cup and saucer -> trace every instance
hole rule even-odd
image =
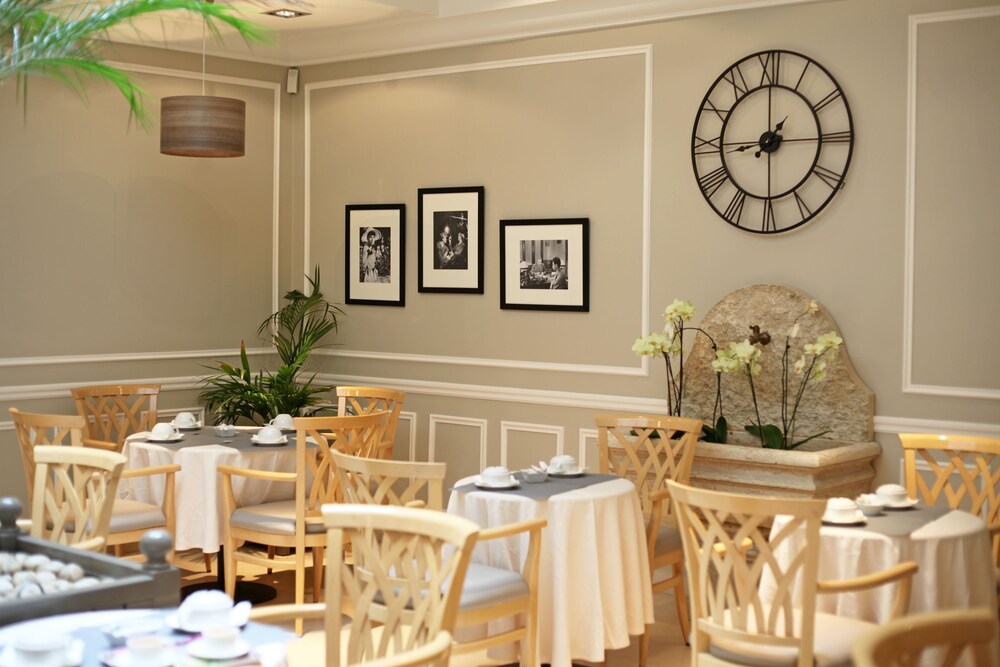
[[[103,652],[99,656],[99,660],[110,667],[171,667],[176,664],[178,657],[176,649],[166,637],[154,635],[141,635],[128,638],[125,648],[118,648]]]
[[[261,446],[282,446],[288,442],[287,436],[282,433],[279,427],[272,425],[265,425],[255,434],[251,438],[252,445]]]
[[[227,660],[241,657],[247,655],[252,648],[249,642],[240,638],[240,630],[235,627],[217,626],[208,628],[203,632],[201,637],[187,645],[187,653],[196,658],[207,660]]]
[[[221,590],[201,590],[193,593],[184,600],[176,612],[165,617],[164,621],[167,626],[176,631],[191,634],[203,633],[210,628],[219,627],[241,628],[248,622],[251,606],[249,602],[241,602],[234,605],[233,600]]]
[[[273,426],[274,426],[280,429],[282,433],[294,433],[296,430],[293,417],[289,414],[283,413],[276,416],[267,424]]]
[[[876,495],[885,502],[884,510],[902,510],[912,508],[918,503],[918,499],[913,498],[909,498],[905,487],[897,484],[883,484],[876,489]]]
[[[148,442],[161,443],[170,443],[180,441],[184,436],[180,429],[171,423],[162,422],[154,425],[147,439]]]
[[[500,466],[492,466],[487,468],[474,480],[474,484],[479,488],[484,489],[495,490],[510,489],[519,487],[520,483],[506,467]]]
[[[198,430],[203,426],[202,422],[198,421],[192,412],[179,412],[170,423],[173,426],[182,431],[194,431]]]
[[[67,635],[58,633],[36,631],[20,634],[0,652],[0,667],[74,667],[83,664],[85,648],[84,640],[72,639]]]
[[[822,522],[829,525],[852,526],[864,525],[868,522],[865,516],[854,501],[848,498],[839,497],[827,499],[826,509],[822,517]]]
[[[546,469],[550,477],[559,477],[570,478],[583,476],[586,472],[585,468],[580,467],[575,457],[568,455],[559,455],[552,457]]]

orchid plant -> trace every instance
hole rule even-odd
[[[795,440],[795,422],[801,401],[810,381],[821,381],[825,378],[828,363],[835,358],[843,339],[834,331],[819,335],[814,343],[806,343],[800,356],[790,365],[792,341],[798,338],[801,319],[818,311],[818,303],[813,299],[795,320],[786,334],[782,360],[781,391],[781,424],[764,424],[761,417],[753,379],[761,370],[760,359],[763,347],[770,343],[770,336],[765,332],[760,332],[759,327],[751,327],[753,335],[741,342],[732,342],[725,348],[716,350],[716,357],[711,366],[718,373],[743,372],[748,380],[756,416],[756,423],[745,426],[745,430],[760,439],[763,448],[791,450],[830,431],[824,431],[799,440]]]
[[[653,332],[636,340],[632,347],[633,352],[639,356],[662,356],[666,365],[668,414],[679,417],[682,413],[684,388],[684,335],[687,330],[696,336],[699,332],[709,339],[713,350],[718,350],[714,339],[702,329],[688,324],[694,317],[696,308],[689,302],[676,299],[662,314],[666,322],[663,332]],[[716,398],[713,410],[712,425],[703,427],[703,439],[708,442],[725,443],[728,435],[728,425],[723,413],[721,391],[721,372],[716,371]]]

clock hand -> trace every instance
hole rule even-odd
[[[737,148],[727,151],[727,153],[739,152],[743,152],[758,146],[756,142],[755,143],[747,144],[742,145]]]
[[[788,116],[787,116],[775,126],[774,132],[778,132],[782,130],[784,123],[788,118]]]

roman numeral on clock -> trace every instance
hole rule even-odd
[[[699,184],[705,196],[709,198],[730,178],[724,166],[721,166],[716,169],[704,175],[699,178]]]

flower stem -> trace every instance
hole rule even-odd
[[[826,353],[824,352],[819,355],[815,355],[806,371],[797,394],[789,423],[789,429],[793,429],[798,407],[808,382],[811,377],[813,368],[818,358]]]
[[[679,389],[677,395],[677,411],[676,415],[680,416],[682,412],[682,399],[684,384],[684,359],[683,336],[684,330],[683,323],[679,322],[678,334],[679,336]]]
[[[758,433],[762,447],[766,446],[765,445],[763,431],[763,426],[757,402],[750,364],[746,364],[746,369],[755,411],[757,419]]]

